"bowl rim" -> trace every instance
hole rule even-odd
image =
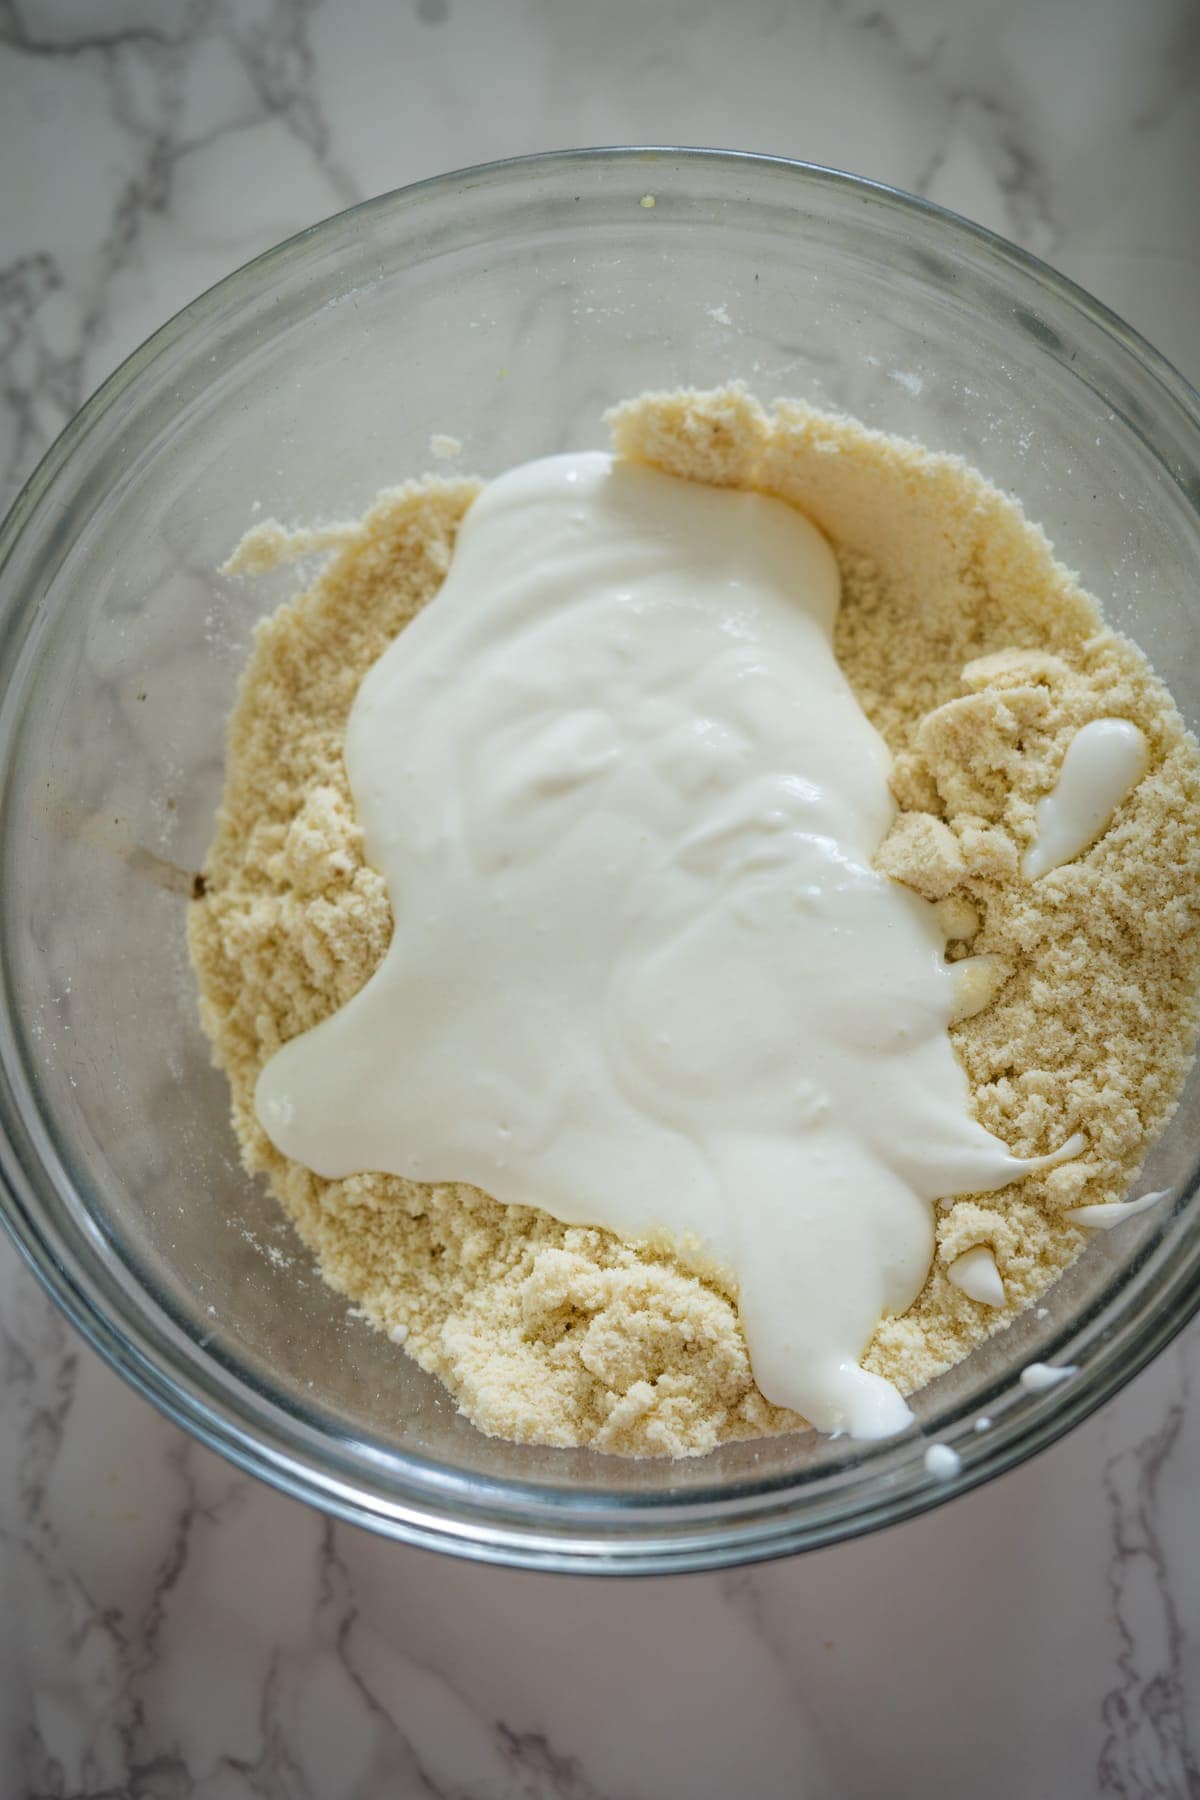
[[[1019,1430],[948,1480],[883,1491],[816,1521],[789,1515],[788,1486],[770,1482],[756,1492],[767,1504],[735,1533],[729,1517],[703,1533],[653,1531],[653,1520],[671,1518],[671,1499],[618,1507],[617,1521],[634,1529],[562,1535],[538,1526],[447,1512],[425,1499],[382,1506],[305,1457],[295,1438],[267,1440],[258,1422],[208,1393],[170,1355],[166,1332],[115,1323],[87,1269],[64,1246],[51,1243],[13,1131],[0,1132],[0,1217],[29,1266],[76,1329],[112,1368],[169,1419],[249,1473],[330,1513],[411,1544],[507,1566],[604,1574],[684,1572],[727,1567],[828,1545],[914,1517],[1019,1465],[1088,1417],[1164,1348],[1200,1306],[1200,1285],[1179,1269],[1155,1315],[1139,1321],[1141,1336],[1123,1357],[1099,1358],[1086,1383],[1064,1382],[1032,1404]],[[578,168],[670,162],[784,175],[809,187],[874,198],[901,215],[915,215],[1050,293],[1116,343],[1163,389],[1200,435],[1200,392],[1139,333],[1071,279],[994,232],[928,200],[869,178],[794,159],[746,151],[671,145],[625,145],[544,152],[468,166],[387,191],[322,219],[270,247],[205,289],[122,360],[60,432],[18,492],[0,528],[0,575],[43,497],[94,427],[156,360],[208,320],[242,290],[262,286],[316,243],[353,230],[364,217],[399,213],[455,191]],[[572,1508],[559,1491],[530,1482],[497,1487],[540,1497],[567,1519]],[[704,1503],[695,1492],[673,1509],[676,1519]],[[47,1162],[35,1145],[32,1152],[42,1172]],[[12,615],[0,621],[0,636],[9,631]]]

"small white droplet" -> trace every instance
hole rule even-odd
[[[924,1455],[924,1465],[927,1472],[937,1480],[946,1480],[953,1478],[961,1469],[961,1459],[957,1452],[947,1445],[939,1443],[928,1445]]]
[[[1021,1386],[1030,1392],[1041,1392],[1053,1387],[1075,1375],[1078,1371],[1075,1365],[1054,1366],[1036,1362],[1023,1369],[1019,1378]]]
[[[1077,858],[1106,831],[1114,812],[1143,777],[1149,764],[1149,749],[1142,731],[1129,720],[1105,717],[1083,726],[1070,742],[1054,789],[1037,803],[1035,840],[1024,854],[1022,869],[1026,877],[1034,880]]]
[[[990,1307],[999,1308],[1005,1305],[1006,1298],[1005,1289],[992,1250],[987,1246],[979,1245],[968,1250],[958,1257],[948,1270],[948,1277],[951,1283],[972,1300]]]

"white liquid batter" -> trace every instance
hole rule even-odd
[[[984,1246],[976,1246],[959,1256],[948,1270],[949,1280],[971,1299],[995,1308],[1003,1307],[1006,1299],[1004,1285],[991,1248]]]
[[[1036,814],[1037,837],[1023,859],[1025,875],[1036,878],[1082,854],[1106,828],[1116,808],[1145,774],[1148,763],[1148,747],[1142,731],[1130,721],[1107,717],[1082,726],[1071,741],[1053,791],[1038,803]]]
[[[886,748],[859,708],[830,648],[839,576],[825,539],[789,506],[757,495],[704,488],[592,452],[524,465],[493,483],[469,510],[444,588],[367,674],[349,720],[345,759],[370,862],[385,874],[396,926],[386,960],[354,1000],[274,1056],[257,1085],[258,1116],[280,1151],[330,1178],[373,1169],[425,1181],[468,1181],[498,1198],[634,1238],[660,1234],[733,1270],[758,1387],[825,1430],[875,1437],[901,1428],[911,1416],[897,1391],[858,1362],[880,1316],[912,1304],[934,1248],[931,1201],[956,1192],[995,1189],[1063,1155],[1022,1163],[970,1116],[967,1082],[946,1034],[956,990],[932,907],[870,866],[892,818]]]
[[[1065,1215],[1072,1223],[1094,1230],[1105,1230],[1110,1229],[1172,1197],[1173,1190],[1157,1190],[1125,1202],[1103,1202],[1080,1206],[1068,1210]]]

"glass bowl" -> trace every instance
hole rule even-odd
[[[431,433],[460,438],[459,466],[486,475],[540,454],[606,442],[603,409],[640,389],[744,380],[764,399],[793,394],[966,457],[1021,500],[1108,611],[1145,648],[1193,727],[1200,723],[1200,408],[1194,393],[1147,345],[1077,288],[997,238],[931,206],[870,183],[796,163],[718,152],[625,149],[546,156],[455,173],[356,207],[272,250],[191,304],[125,363],[62,434],[16,504],[0,538],[0,880],[0,1152],[7,1223],[36,1270],[84,1335],[133,1385],[198,1437],[285,1490],[397,1538],[497,1562],[608,1573],[713,1567],[827,1543],[910,1515],[1011,1466],[1079,1421],[1160,1349],[1198,1303],[1197,1076],[1145,1172],[1178,1199],[1094,1241],[1045,1302],[916,1397],[917,1426],[902,1439],[872,1444],[791,1435],[672,1464],[514,1446],[481,1436],[440,1388],[322,1284],[269,1194],[239,1170],[222,1078],[201,1035],[184,945],[184,896],[208,844],[221,785],[224,727],[255,619],[295,586],[287,571],[251,585],[218,578],[217,566],[256,517],[308,521],[355,516],[380,488],[430,467]],[[1045,1393],[1026,1393],[1016,1377],[1035,1358],[1078,1364],[1077,1375]],[[922,1464],[931,1437],[960,1451],[959,1475],[936,1482]]]

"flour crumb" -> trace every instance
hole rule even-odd
[[[248,530],[220,569],[220,574],[228,576],[260,576],[281,565],[297,561],[307,556],[345,548],[355,537],[359,528],[358,524],[339,524],[318,528],[288,529],[271,517]]]
[[[932,901],[941,900],[963,884],[966,865],[956,836],[946,823],[929,813],[918,811],[900,814],[875,859],[878,868]]]

